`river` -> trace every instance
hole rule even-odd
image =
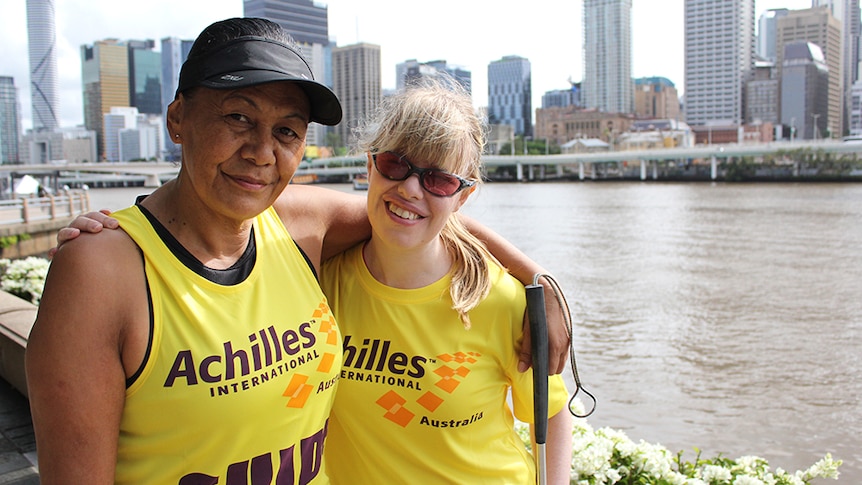
[[[557,277],[572,307],[575,345],[581,381],[598,399],[597,411],[588,420],[594,428],[607,426],[624,431],[632,440],[658,443],[693,460],[698,447],[705,457],[757,455],[786,470],[805,469],[828,452],[843,461],[839,483],[862,484],[862,217],[862,184],[754,184],[626,182],[574,183],[488,184],[477,190],[463,210],[508,238]],[[92,207],[122,208],[147,189],[92,189]],[[352,192],[347,184],[333,187]]]

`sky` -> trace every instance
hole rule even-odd
[[[569,88],[569,81],[580,82],[583,72],[581,0],[545,0],[536,3],[534,8],[515,10],[526,3],[512,0],[490,3],[467,0],[437,0],[428,8],[417,7],[417,3],[400,0],[315,0],[316,4],[328,6],[330,36],[339,46],[365,42],[381,46],[383,89],[395,88],[395,65],[412,58],[422,62],[440,60],[472,71],[474,105],[487,105],[487,65],[507,55],[517,55],[531,60],[533,108],[541,107],[541,97],[546,91]],[[61,127],[83,124],[80,46],[104,39],[154,39],[158,48],[160,39],[168,36],[193,40],[209,23],[229,17],[242,16],[242,0],[148,0],[132,3],[114,0],[54,0],[57,35]],[[662,76],[670,79],[682,95],[684,76],[684,0],[632,0],[632,77]],[[3,22],[0,32],[0,45],[4,46],[0,61],[0,76],[12,76],[18,91],[23,130],[31,128],[26,0],[0,0]],[[755,19],[770,8],[800,9],[811,7],[811,0],[755,0]]]

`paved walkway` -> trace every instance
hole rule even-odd
[[[25,397],[4,380],[0,378],[0,485],[36,485],[40,484],[38,473],[35,467],[36,460],[35,441],[29,409],[29,403]]]

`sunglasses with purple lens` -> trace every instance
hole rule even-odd
[[[412,164],[405,156],[392,152],[371,153],[375,167],[380,174],[387,179],[394,181],[401,181],[405,180],[414,173],[418,175],[421,187],[433,195],[443,197],[451,197],[463,189],[474,186],[475,182],[443,170],[434,168],[419,168]]]

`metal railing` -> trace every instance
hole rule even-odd
[[[90,211],[90,205],[89,192],[85,190],[72,190],[59,195],[49,195],[41,197],[21,197],[16,199],[0,201],[0,225],[13,224],[24,224],[73,217]]]

